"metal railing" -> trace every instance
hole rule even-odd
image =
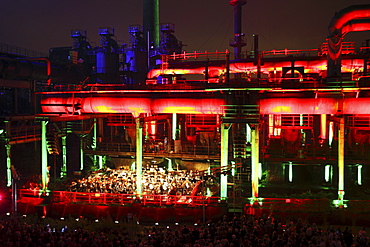
[[[104,193],[68,192],[70,191],[55,191],[51,193],[52,201],[56,203],[75,204],[107,205],[125,205],[137,202],[141,202],[145,205],[156,205],[160,206],[167,205],[178,205],[199,206],[216,205],[221,202],[219,197],[196,196],[184,195],[153,195],[145,194],[141,196],[134,194],[126,194]],[[21,189],[19,192],[19,199],[28,198],[40,198],[45,195],[39,190]]]
[[[34,125],[30,126],[12,126],[10,129],[10,138],[9,142],[12,144],[26,142],[35,141],[33,140],[41,139],[41,126],[37,125]]]
[[[318,56],[319,52],[319,49],[305,49],[293,50],[287,49],[275,50],[276,49],[269,51],[263,51],[262,53],[262,57],[279,56],[290,56],[294,55],[299,56]]]
[[[344,42],[343,41],[342,46],[341,54],[355,54],[356,51],[355,44],[354,42]],[[328,55],[329,50],[328,48],[328,44],[329,43],[325,42],[319,47],[319,55],[321,56]]]
[[[229,51],[227,50],[222,52],[217,51],[213,52],[203,51],[205,52],[200,52],[186,53],[185,51],[182,53],[176,54],[176,53],[169,55],[163,55],[162,61],[175,60],[194,60],[198,59],[213,60],[217,60],[226,59],[227,55],[228,57]]]
[[[284,198],[262,198],[258,203],[258,207],[262,209],[266,209],[271,210],[275,212],[282,211],[286,211],[289,209],[290,212],[324,212],[329,210],[331,205],[330,200],[326,199],[306,199]],[[255,205],[255,203],[245,205],[248,207]]]
[[[16,46],[12,45],[4,44],[5,43],[0,43],[0,52],[3,53],[15,55],[25,57],[47,57],[50,56],[46,53],[41,52]]]

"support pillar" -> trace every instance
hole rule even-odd
[[[100,171],[103,167],[103,156],[99,155],[98,158],[98,165]]]
[[[172,140],[174,141],[176,140],[177,126],[177,113],[173,113],[172,116]]]
[[[325,114],[321,114],[320,117],[320,138],[324,141],[326,140],[327,136],[327,115]]]
[[[344,193],[344,145],[345,141],[344,136],[344,117],[341,117],[340,119],[338,137],[338,199],[339,207],[343,207],[344,203],[344,201],[343,203],[345,191]]]
[[[255,127],[251,129],[251,163],[252,191],[252,196],[254,199],[258,198],[259,194],[259,143],[259,134],[258,125],[255,126]]]
[[[80,171],[83,171],[84,167],[84,159],[83,155],[84,157],[83,146],[83,138],[81,135],[80,140]]]
[[[94,150],[96,150],[97,146],[97,120],[95,117],[93,127],[93,135],[92,140],[93,138],[91,148]],[[93,165],[96,166],[97,162],[97,155],[94,155],[93,158]]]
[[[46,130],[47,121],[41,121],[41,162],[42,168],[41,166],[42,178],[42,190],[45,191],[48,189],[48,162],[47,151],[46,138],[46,134],[47,128]]]
[[[175,171],[173,170],[172,159],[170,158],[166,158],[168,162],[167,170],[170,171]]]
[[[136,192],[139,197],[143,196],[142,195],[142,156],[143,152],[142,148],[143,140],[142,133],[143,135],[143,128],[140,118],[136,118],[136,165]]]
[[[10,187],[12,185],[12,181],[11,166],[11,145],[9,144],[7,144],[5,145],[6,149],[6,155],[7,171],[7,187]]]
[[[63,178],[67,176],[67,147],[66,142],[67,136],[62,136],[62,165],[61,170],[60,177]]]
[[[227,197],[227,175],[222,173],[223,169],[228,166],[228,142],[229,130],[231,125],[230,124],[222,123],[221,126],[221,168],[220,187],[220,195],[221,199],[226,199]]]

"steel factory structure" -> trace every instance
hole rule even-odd
[[[122,204],[141,205],[154,201],[162,206],[164,198],[156,199],[142,192],[142,169],[148,165],[162,166],[169,170],[183,169],[215,175],[220,188],[212,195],[190,200],[197,205],[207,206],[207,215],[215,214],[211,206],[238,209],[236,199],[244,198],[241,211],[256,203],[260,205],[272,190],[283,195],[290,188],[302,188],[306,191],[335,191],[334,206],[344,208],[351,205],[351,191],[363,190],[369,185],[370,145],[370,48],[369,39],[358,49],[353,42],[342,42],[346,33],[370,30],[370,5],[350,6],[336,13],[330,22],[326,41],[316,49],[259,51],[258,35],[254,35],[254,50],[246,51],[241,19],[245,0],[231,0],[230,4],[234,9],[234,38],[229,42],[234,51],[200,52],[186,53],[182,43],[174,36],[175,24],[159,22],[159,0],[144,0],[143,25],[129,25],[130,45],[119,45],[114,38],[114,29],[109,27],[99,28],[101,45],[93,48],[88,41],[84,30],[71,30],[72,46],[51,48],[48,56],[42,56],[9,46],[3,46],[0,60],[2,103],[1,126],[2,156],[8,187],[14,186],[19,166],[12,161],[16,147],[31,143],[40,156],[40,164],[34,171],[40,171],[42,184],[40,189],[44,197],[52,196],[57,202],[88,200],[90,207],[99,198],[99,205],[113,203],[112,194],[82,195],[52,190],[49,186],[50,180],[62,179],[94,169],[104,169],[108,161],[112,167],[125,167],[136,170],[136,196],[119,197]],[[79,158],[70,163],[68,158],[70,146],[78,150]],[[26,201],[34,195],[40,199],[39,193],[23,191],[20,198]],[[294,203],[289,199],[284,199],[284,203]],[[67,208],[59,203],[55,208]],[[174,198],[172,203],[180,202]]]

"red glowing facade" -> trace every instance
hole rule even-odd
[[[144,197],[140,188],[142,167],[160,165],[170,170],[181,167],[217,177],[221,189],[213,194],[224,200],[230,196],[230,185],[235,186],[236,173],[245,175],[247,187],[253,192],[243,196],[258,200],[261,180],[275,185],[284,184],[287,188],[293,184],[299,186],[335,188],[340,205],[344,206],[344,181],[350,181],[352,187],[362,185],[362,166],[369,166],[370,114],[370,46],[364,46],[357,49],[354,43],[348,42],[342,43],[343,36],[349,32],[370,30],[369,19],[370,5],[348,8],[338,13],[330,25],[327,40],[318,49],[257,51],[241,54],[241,49],[244,45],[240,26],[236,25],[234,40],[231,45],[235,48],[234,60],[229,51],[210,53],[172,53],[161,50],[162,54],[151,57],[135,42],[125,55],[134,59],[117,63],[119,51],[111,40],[111,33],[104,34],[110,45],[97,51],[94,58],[103,60],[89,69],[98,71],[82,78],[74,74],[66,76],[64,81],[52,80],[53,68],[48,62],[47,79],[40,90],[34,92],[35,113],[32,120],[24,123],[22,118],[6,119],[5,124],[7,157],[10,161],[10,145],[25,142],[20,136],[24,133],[32,137],[32,141],[41,141],[51,155],[62,155],[62,164],[55,164],[55,174],[67,175],[67,137],[72,133],[79,137],[80,159],[80,171],[86,170],[84,158],[89,157],[94,167],[104,168],[103,159],[116,165],[137,169],[137,198]],[[168,42],[173,30],[171,25],[163,26],[163,35]],[[134,37],[142,33],[141,26],[130,26],[130,33]],[[43,164],[43,186],[47,186],[48,174],[46,160]],[[239,12],[246,1],[229,1]],[[110,64],[109,68],[99,68],[103,64]],[[34,127],[33,135],[29,134],[30,127]],[[75,75],[79,79],[70,84]]]

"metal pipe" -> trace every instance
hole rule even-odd
[[[136,192],[139,197],[143,196],[142,195],[142,161],[143,147],[142,149],[143,141],[143,135],[142,137],[143,130],[142,121],[141,123],[140,118],[137,118],[135,119],[136,123]]]
[[[251,162],[252,182],[252,196],[254,199],[258,198],[259,194],[259,132],[258,125],[256,125],[253,129],[252,127],[251,136],[252,134],[251,140],[252,138],[251,145],[252,143],[251,151],[252,153],[251,158]]]
[[[145,39],[148,44],[153,44],[157,49],[159,46],[159,39],[160,41],[159,34],[159,0],[144,0],[143,3],[143,30]],[[146,37],[149,32],[149,38]]]
[[[227,174],[223,174],[223,168],[227,167],[228,163],[228,143],[229,145],[228,139],[229,129],[231,126],[230,124],[222,123],[221,126],[221,164],[220,187],[220,196],[223,200],[227,198]]]
[[[344,144],[345,140],[344,133],[345,130],[344,119],[342,116],[340,119],[338,135],[338,197],[339,205],[341,208],[344,204],[343,200],[344,200],[344,151]]]
[[[6,144],[5,146],[6,148],[6,152],[7,174],[7,187],[10,187],[12,185],[12,181],[11,166],[11,146],[10,144]]]
[[[60,176],[61,178],[65,178],[67,175],[67,141],[66,143],[67,136],[65,135],[66,136],[62,136],[62,164]]]
[[[48,188],[48,170],[47,149],[46,140],[47,126],[47,121],[41,121],[41,126],[42,134],[41,132],[42,137],[41,144],[41,161],[42,165],[41,169],[42,175],[42,190],[45,192]]]
[[[367,23],[366,19],[370,19],[370,5],[368,4],[366,5],[354,5],[343,9],[335,14],[330,23],[328,29],[328,35],[327,39],[328,45],[328,63],[327,61],[328,69],[327,73],[329,81],[333,81],[341,79],[341,59],[342,41],[346,33],[353,31],[362,31],[369,30],[370,26]],[[356,20],[356,26],[354,21],[354,20]]]
[[[242,6],[246,4],[246,0],[230,0],[230,5],[234,6],[234,42],[232,45],[234,48],[234,53],[235,59],[240,59],[241,57],[241,48],[246,45],[243,41],[242,38],[244,34],[242,32]]]

